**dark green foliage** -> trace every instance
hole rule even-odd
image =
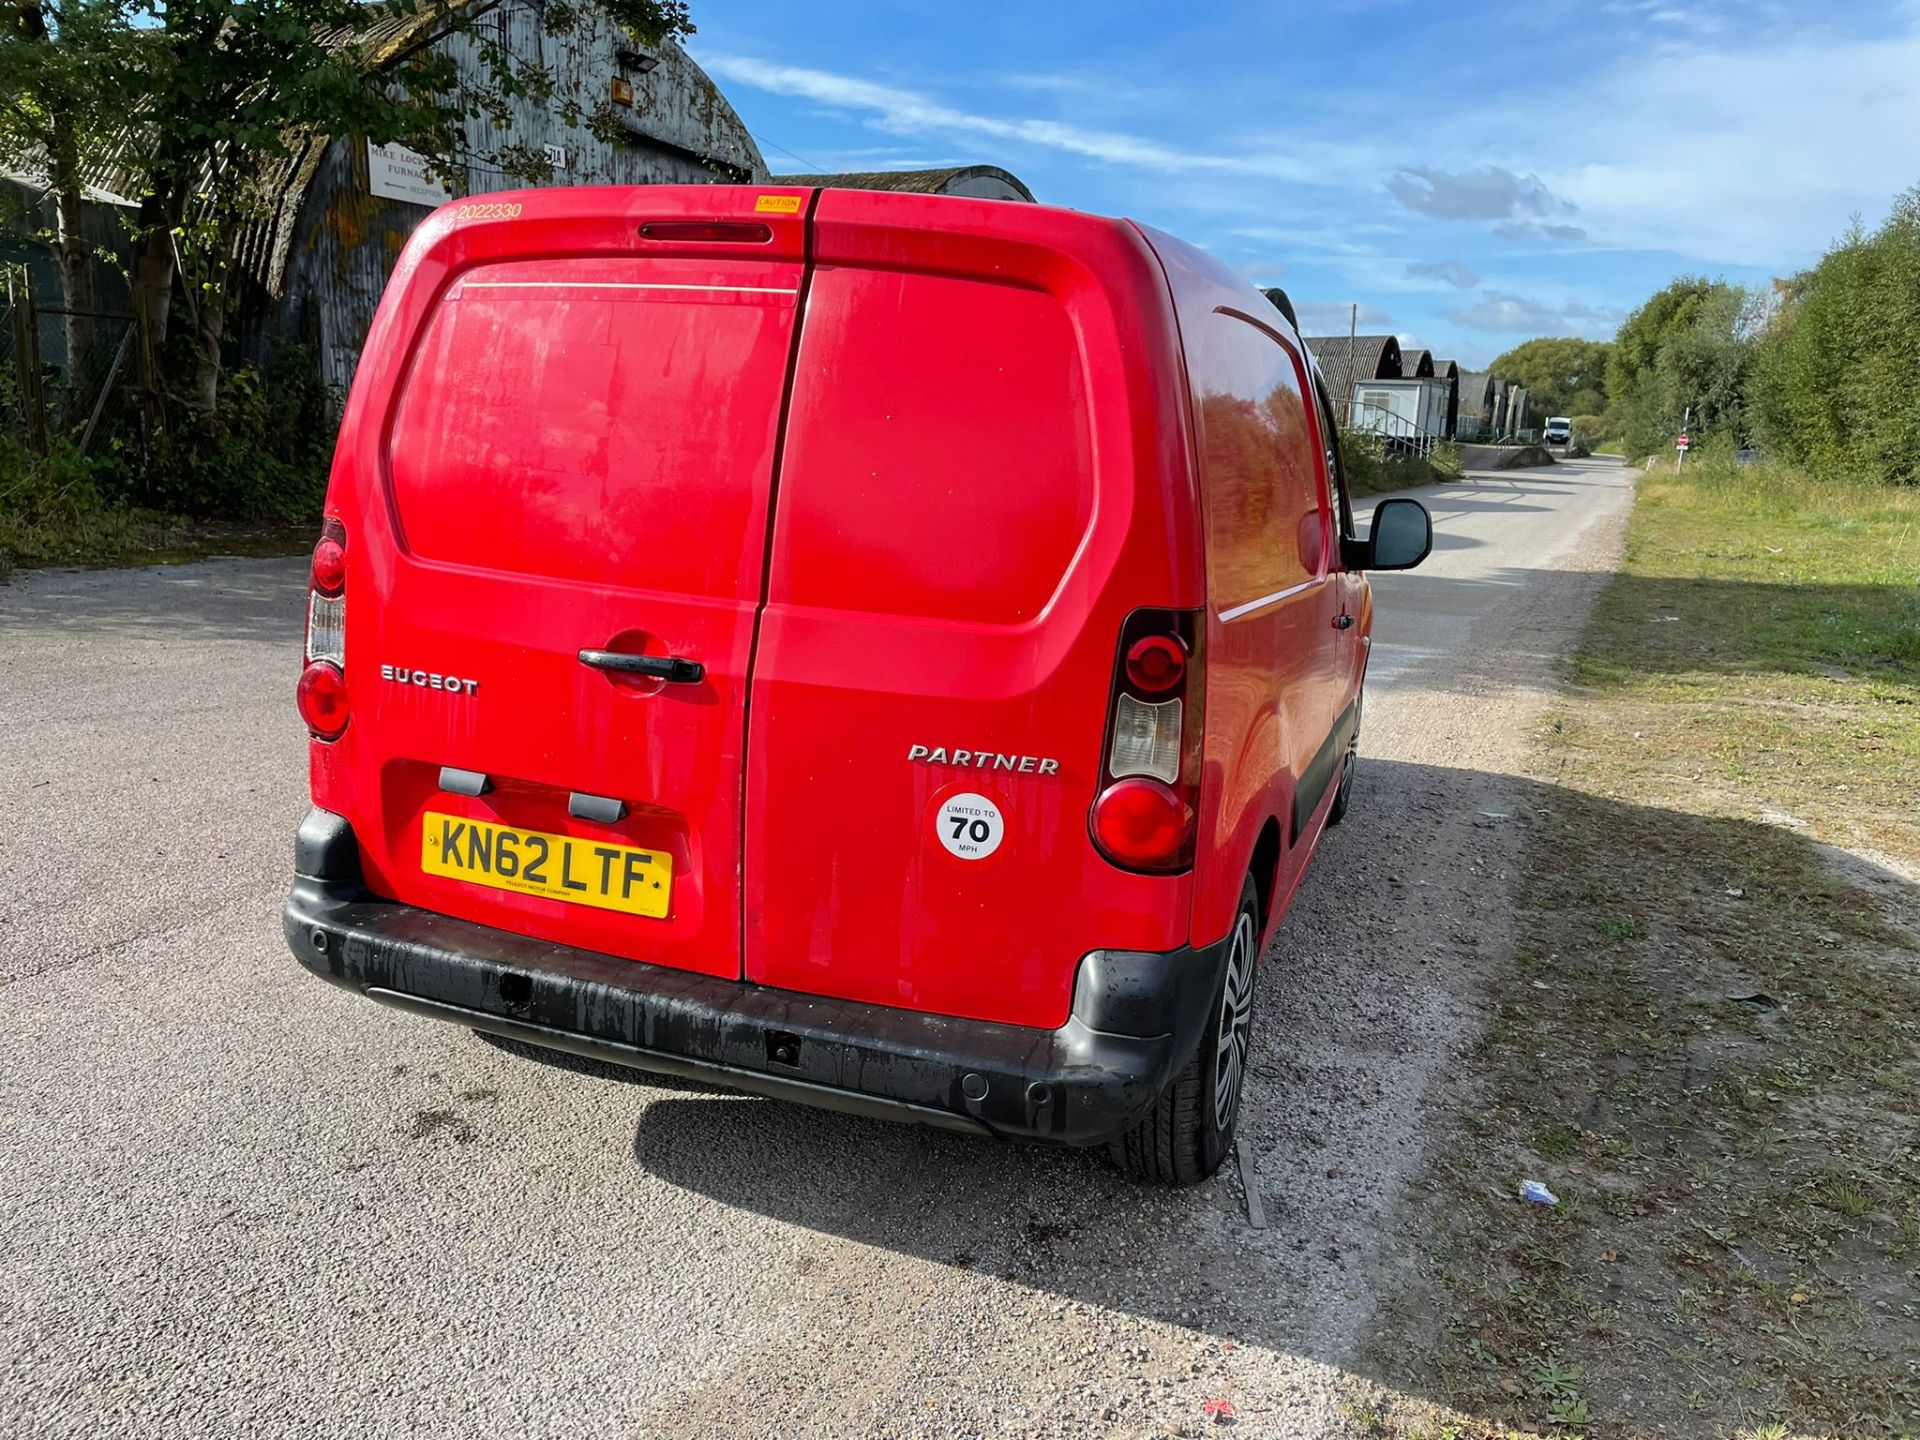
[[[1660,353],[1669,337],[1691,326],[1714,295],[1733,289],[1724,282],[1697,276],[1682,276],[1648,299],[1621,324],[1610,353],[1608,383],[1612,394],[1622,396],[1657,368]]]
[[[225,546],[235,544],[234,527],[265,527],[277,535],[290,525],[302,532],[318,523],[333,435],[331,408],[310,352],[288,347],[263,370],[233,371],[222,391],[220,421],[212,435],[180,430],[161,430],[143,444],[137,417],[129,413],[102,428],[84,457],[71,435],[54,436],[45,456],[34,452],[19,427],[0,428],[0,578],[15,564],[123,564],[190,551],[193,532],[218,529]]]
[[[1823,468],[1855,468],[1908,483],[1920,482],[1920,187],[1901,195],[1885,223],[1869,237],[1857,225],[1813,268],[1783,285],[1780,305],[1759,346],[1752,389],[1755,430],[1760,443],[1787,458]]]
[[[1362,496],[1393,492],[1458,477],[1463,473],[1457,449],[1450,443],[1440,446],[1426,459],[1415,458],[1401,453],[1381,436],[1370,432],[1342,430],[1340,436],[1342,462],[1352,494]]]
[[[158,435],[144,464],[137,461],[129,443],[117,447],[125,462],[107,473],[102,486],[108,500],[183,515],[246,521],[318,521],[331,453],[334,427],[327,396],[311,352],[295,347],[282,348],[263,370],[243,369],[230,373],[221,393],[221,422],[213,439],[177,430]]]
[[[1752,361],[1756,306],[1748,290],[1725,282],[1683,276],[1650,298],[1622,324],[1609,359],[1608,379],[1611,413],[1631,454],[1670,452],[1683,423],[1697,436],[1720,435],[1738,439],[1745,436],[1745,392]]]
[[[1607,408],[1607,372],[1611,345],[1569,337],[1531,339],[1500,356],[1489,367],[1495,375],[1523,384],[1529,391],[1529,409],[1540,415],[1571,415],[1577,410],[1600,412]]]

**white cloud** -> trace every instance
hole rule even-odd
[[[1547,217],[1571,213],[1575,207],[1551,191],[1535,174],[1522,175],[1503,167],[1489,165],[1456,174],[1426,167],[1402,166],[1387,180],[1388,191],[1407,208],[1438,219],[1463,220],[1505,220],[1524,217]]]
[[[1494,233],[1500,238],[1517,241],[1543,240],[1552,241],[1578,241],[1587,239],[1587,231],[1581,227],[1565,224],[1528,221],[1511,221],[1495,227]]]
[[[778,155],[770,160],[770,167],[777,174],[905,171],[947,168],[972,163],[969,157],[887,147],[830,149],[809,156],[804,162],[789,154]]]
[[[1470,289],[1479,284],[1479,276],[1465,265],[1455,261],[1437,261],[1433,262],[1410,263],[1407,267],[1407,273],[1412,276],[1438,280],[1457,289]]]
[[[1325,176],[1351,161],[1352,149],[1288,137],[1276,137],[1262,150],[1234,152],[1183,149],[1136,135],[1044,119],[996,116],[964,110],[909,90],[826,71],[771,62],[747,56],[700,53],[699,62],[711,75],[726,81],[864,114],[881,129],[903,134],[940,134],[1016,141],[1106,163],[1174,174],[1198,172],[1277,180],[1307,180]]]
[[[1360,333],[1378,333],[1391,323],[1391,316],[1374,307],[1361,302],[1356,321],[1351,302],[1299,302],[1296,298],[1295,308],[1303,335],[1346,335],[1355,325]]]
[[[1920,5],[1867,38],[1853,39],[1823,29],[1736,31],[1666,43],[1583,76],[1578,85],[1542,71],[1537,88],[1454,109],[1443,131],[1449,154],[1459,157],[1493,156],[1538,173],[1548,191],[1579,208],[1581,227],[1606,248],[1666,249],[1711,266],[1734,264],[1785,270],[1811,263],[1858,210],[1876,219],[1896,193],[1920,180],[1912,136],[1920,132]]]
[[[1322,227],[1261,225],[1231,227],[1225,233],[1229,238],[1255,241],[1267,245],[1283,245],[1293,252],[1323,256],[1369,257],[1374,253],[1370,247],[1352,238],[1350,232],[1344,229],[1337,231]]]
[[[1428,75],[1413,86],[1421,125],[1369,126],[1340,91],[1264,130],[1237,111],[1210,112],[1204,94],[1183,111],[1103,97],[1098,70],[889,83],[727,51],[699,58],[728,89],[772,92],[898,143],[899,155],[845,166],[872,169],[937,156],[974,158],[1042,171],[1048,198],[1141,216],[1205,242],[1242,273],[1269,279],[1290,266],[1296,287],[1369,296],[1446,344],[1437,309],[1449,302],[1484,333],[1604,333],[1619,306],[1637,300],[1647,284],[1644,268],[1606,259],[1603,251],[1665,251],[1709,272],[1736,266],[1782,273],[1812,262],[1857,211],[1875,222],[1896,192],[1920,180],[1920,0],[1900,0],[1856,40],[1837,19],[1799,20],[1771,7],[1763,17],[1716,1],[1608,0],[1611,26],[1637,40],[1571,77],[1564,67],[1507,65],[1495,83],[1473,83],[1480,71]],[[1491,276],[1492,295],[1475,293],[1480,276]]]
[[[1444,311],[1446,319],[1476,331],[1507,334],[1581,335],[1596,338],[1613,334],[1624,317],[1620,311],[1574,301],[1555,306],[1536,299],[1489,288],[1478,302]]]

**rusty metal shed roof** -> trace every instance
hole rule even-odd
[[[1435,373],[1434,364],[1431,351],[1427,349],[1403,349],[1401,353],[1401,373],[1404,378],[1421,378],[1432,377]]]
[[[1362,380],[1402,378],[1402,357],[1397,337],[1389,335],[1303,337],[1318,362],[1320,369],[1336,400],[1343,404],[1352,385]]]
[[[772,178],[774,184],[951,195],[969,195],[985,198],[1017,198],[1031,203],[1035,199],[1031,191],[1017,176],[999,166],[980,164],[919,170],[780,175]],[[998,189],[1012,190],[1013,196],[991,194]]]

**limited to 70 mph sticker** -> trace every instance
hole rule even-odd
[[[975,861],[989,857],[998,849],[1004,837],[1005,825],[1002,813],[994,802],[983,795],[969,792],[952,795],[939,808],[934,821],[938,837],[945,849],[962,860]]]

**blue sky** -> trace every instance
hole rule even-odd
[[[985,161],[1013,169],[1045,202],[1138,218],[1204,246],[1253,281],[1286,285],[1309,333],[1346,330],[1348,304],[1360,303],[1360,330],[1388,331],[1474,366],[1533,334],[1610,335],[1624,313],[1678,273],[1698,272],[1753,284],[1809,265],[1857,214],[1875,224],[1897,192],[1920,181],[1920,0],[1852,0],[1846,4],[1532,0],[1515,5],[1452,0],[1324,0],[1313,2],[952,4],[952,0],[696,0],[693,52],[743,115],[774,171],[902,168]]]

